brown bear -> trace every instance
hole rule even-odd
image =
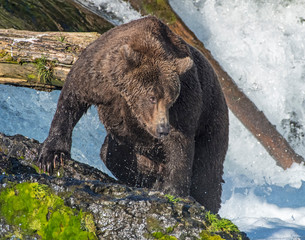
[[[130,186],[154,188],[178,196],[191,196],[214,213],[219,210],[221,201],[223,165],[228,144],[228,109],[220,85],[212,68],[203,55],[176,35],[163,23],[155,17],[149,16],[117,27],[103,34],[84,50],[68,75],[59,98],[57,109],[47,138],[44,142],[38,159],[40,168],[51,173],[63,156],[70,157],[72,131],[78,121],[91,105],[95,105],[98,109],[99,116],[108,133],[101,150],[101,158],[116,177]]]

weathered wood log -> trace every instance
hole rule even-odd
[[[243,124],[257,139],[274,159],[278,165],[285,169],[289,168],[294,162],[299,163],[304,162],[304,159],[294,151],[286,140],[276,129],[270,122],[262,111],[259,111],[255,105],[238,87],[234,81],[213,57],[209,50],[206,49],[203,44],[189,28],[184,23],[178,15],[172,9],[167,0],[156,1],[150,0],[146,0],[142,1],[138,0],[128,0],[134,8],[143,14],[152,14],[167,22],[171,30],[182,37],[187,42],[201,51],[205,56],[213,67],[217,75],[225,96],[228,105],[230,109],[234,114]]]
[[[95,32],[93,33],[88,32],[84,33],[72,32],[38,32],[9,29],[0,29],[0,53],[1,61],[5,61],[10,62],[10,60],[17,61],[20,63],[25,62],[31,62],[44,56],[49,60],[54,61],[61,65],[72,65],[76,60],[83,49],[90,43],[97,39],[101,35]]]
[[[31,86],[37,88],[44,88],[61,87],[72,65],[74,64],[82,50],[90,43],[97,39],[99,35],[98,33],[78,33],[56,32],[35,32],[10,29],[0,29],[0,82],[2,83],[27,86]]]
[[[18,3],[14,0],[7,0],[5,1],[0,1],[0,28],[7,29],[11,28],[34,31],[43,31],[45,32],[39,33],[24,31],[1,30],[0,37],[0,82],[38,88],[44,90],[62,86],[63,82],[71,66],[75,61],[80,51],[96,38],[99,36],[94,33],[86,34],[50,32],[44,31],[86,32],[94,32],[103,33],[114,26],[103,18],[98,16],[73,0],[50,0],[46,1],[42,0],[19,0]]]

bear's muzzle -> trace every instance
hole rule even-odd
[[[168,135],[170,130],[170,127],[168,123],[165,119],[164,117],[159,123],[158,125],[157,123],[157,130],[156,128],[157,132],[156,130],[158,137],[159,138],[161,138]]]

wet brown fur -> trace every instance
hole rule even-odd
[[[171,32],[167,26],[154,17],[147,17],[115,28],[104,34],[84,50],[70,72],[60,96],[48,138],[44,142],[39,159],[41,166],[52,170],[52,162],[55,156],[62,153],[70,155],[73,128],[91,104],[97,106],[100,119],[105,126],[108,134],[101,150],[101,158],[116,177],[131,186],[155,188],[179,196],[191,196],[212,211],[217,212],[220,206],[221,186],[224,160],[228,143],[228,110],[219,84],[213,70],[201,53],[187,44],[179,37]],[[167,125],[171,126],[167,136],[159,134],[158,127]]]

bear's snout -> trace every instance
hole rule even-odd
[[[170,126],[169,125],[165,120],[166,119],[162,119],[158,125],[157,123],[157,131],[156,131],[158,135],[158,138],[160,138],[168,135],[170,130]]]

